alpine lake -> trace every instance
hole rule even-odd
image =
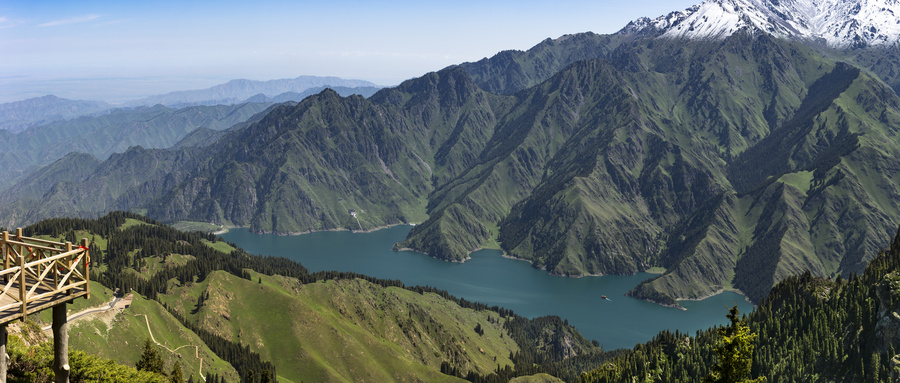
[[[241,247],[250,253],[288,258],[299,262],[311,271],[331,270],[355,272],[378,278],[399,280],[408,285],[432,286],[464,299],[504,307],[529,318],[553,314],[565,319],[590,340],[597,340],[604,349],[631,348],[650,339],[662,330],[678,330],[691,334],[698,330],[725,323],[728,309],[736,304],[742,313],[749,313],[754,307],[739,294],[727,292],[699,301],[680,301],[685,310],[666,307],[625,296],[625,292],[655,275],[646,273],[629,276],[608,276],[573,278],[552,276],[544,271],[533,268],[528,262],[503,257],[500,250],[481,250],[471,254],[471,260],[464,263],[444,262],[416,252],[391,250],[394,244],[405,239],[412,226],[395,226],[371,232],[327,231],[293,236],[262,235],[252,233],[245,229],[232,229],[220,237]]]

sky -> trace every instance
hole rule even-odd
[[[526,50],[545,39],[581,32],[614,33],[630,21],[645,16],[653,18],[677,10],[683,10],[700,0],[565,0],[543,1],[519,0],[393,1],[307,0],[281,1],[129,1],[0,0],[0,103],[53,94],[65,98],[120,102],[173,91],[205,88],[239,78],[265,80],[312,75],[367,80],[386,87],[454,64],[478,60],[508,49]]]

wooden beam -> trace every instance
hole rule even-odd
[[[61,303],[52,307],[52,311],[53,321],[52,326],[54,341],[54,360],[53,369],[55,373],[55,383],[69,383],[69,377],[70,369],[68,355],[68,332],[66,303]]]
[[[51,308],[56,305],[62,303],[69,303],[78,298],[85,296],[86,292],[82,290],[70,296],[59,293],[51,297],[45,297],[45,300],[36,301],[28,305],[28,312],[32,314]],[[17,320],[22,319],[22,314],[18,309],[12,310],[4,310],[0,314],[0,325],[8,323]],[[20,307],[21,305],[17,303],[14,306]]]
[[[2,252],[3,259],[4,265],[4,270],[10,269],[10,263],[8,247],[9,235],[9,231],[2,231],[2,243],[0,243],[0,252]],[[4,281],[6,281],[8,277],[4,275]]]
[[[25,277],[26,275],[24,267],[25,261],[23,255],[19,255],[18,259],[19,265],[22,271],[19,275],[19,291],[20,295],[19,299],[22,305],[21,311],[23,322],[27,317],[27,306],[26,291],[27,293],[26,285],[26,281]]]
[[[35,244],[28,243],[21,241],[11,240],[6,243],[13,245],[31,248],[31,250],[42,250],[54,252],[61,252],[65,251],[64,248],[51,247]]]
[[[90,300],[90,283],[89,285],[90,277],[89,273],[90,261],[89,242],[87,238],[82,238],[81,245],[85,250],[84,261],[84,279],[88,283],[86,287],[87,293],[86,298]]]
[[[7,326],[7,324],[0,325],[0,383],[7,383],[7,375],[8,365],[9,359],[7,351],[7,343],[8,337]]]

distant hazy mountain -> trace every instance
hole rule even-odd
[[[110,109],[113,106],[101,101],[70,100],[50,95],[8,103],[0,104],[0,128],[16,132],[21,131],[29,127],[100,112]]]
[[[167,148],[186,138],[192,131],[202,127],[217,131],[225,130],[245,121],[266,110],[270,103],[224,106],[200,106],[177,109],[159,106],[130,109],[117,109],[99,116],[85,116],[32,127],[18,133],[0,130],[0,189],[4,189],[38,167],[47,165],[73,152],[87,153],[101,160],[105,159],[115,152],[123,152],[133,145],[148,148]],[[195,135],[192,139],[181,143],[181,145],[201,145],[211,138],[202,139]]]
[[[167,106],[179,107],[203,105],[237,104],[260,94],[270,97],[274,97],[289,92],[301,93],[313,88],[334,87],[354,88],[359,87],[379,88],[376,84],[361,80],[350,80],[333,77],[301,76],[293,79],[281,79],[265,81],[256,81],[243,79],[233,80],[223,84],[204,89],[172,92],[166,94],[153,96],[127,103],[128,106],[147,106],[159,104]]]
[[[299,102],[308,97],[319,93],[327,88],[333,90],[343,97],[348,97],[352,95],[360,95],[367,98],[375,94],[382,87],[373,87],[369,86],[359,87],[327,86],[321,86],[308,89],[302,92],[286,92],[270,97],[261,93],[244,100],[244,102],[251,103],[262,103],[266,102],[271,103]]]

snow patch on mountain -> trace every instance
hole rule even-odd
[[[723,39],[742,29],[752,32],[762,31],[779,37],[794,38],[817,41],[835,48],[853,48],[877,45],[897,45],[900,40],[900,0],[708,0],[685,10],[668,14],[655,19],[644,18],[633,21],[619,32],[625,34],[647,34],[666,37],[679,37],[695,39]]]

